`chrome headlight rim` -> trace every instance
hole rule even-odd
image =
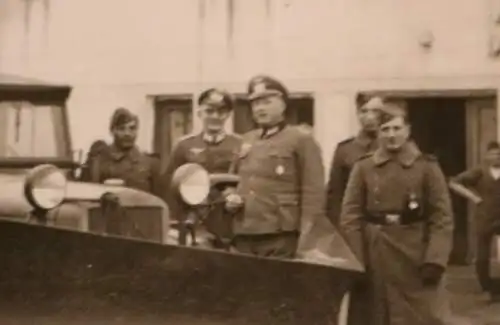
[[[174,179],[173,185],[175,190],[182,200],[185,203],[191,206],[199,205],[206,201],[209,194],[211,185],[210,182],[210,175],[201,165],[194,163],[188,163],[179,167],[174,173],[173,179]]]
[[[68,179],[62,170],[55,166],[50,164],[43,164],[33,168],[27,173],[24,184],[24,195],[29,204],[36,210],[40,210],[47,211],[55,208],[61,205],[65,199]],[[47,183],[49,183],[52,182],[51,186],[47,187]]]

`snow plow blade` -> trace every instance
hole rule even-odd
[[[245,324],[327,325],[338,324],[338,315],[342,298],[361,273],[352,269],[326,266],[294,261],[283,261],[188,247],[184,247],[46,227],[2,220],[0,224],[0,317],[2,325],[115,324],[125,325],[154,324],[194,325]]]

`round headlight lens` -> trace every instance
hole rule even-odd
[[[25,192],[26,198],[31,205],[35,208],[46,210],[48,210],[56,207],[62,203],[66,194],[67,179],[63,172],[53,165],[41,165],[34,168],[27,174],[25,184]]]
[[[197,205],[202,203],[208,196],[210,189],[210,178],[208,173],[201,165],[190,163],[181,166],[176,170],[173,176],[173,183],[184,202],[190,205]]]

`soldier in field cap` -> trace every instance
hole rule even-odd
[[[385,103],[380,114],[380,124],[378,128],[379,148],[357,161],[350,175],[343,200],[341,215],[341,228],[352,249],[359,259],[364,262],[368,273],[371,303],[365,312],[369,324],[377,325],[394,324],[416,325],[431,324],[449,324],[449,312],[445,287],[446,283],[444,275],[452,245],[453,223],[451,202],[445,178],[435,157],[423,154],[415,144],[409,140],[410,127],[406,110],[396,103]]]
[[[159,171],[159,161],[156,159],[140,151],[136,145],[136,141],[139,124],[139,120],[137,116],[125,108],[118,108],[114,112],[110,120],[109,128],[113,138],[113,142],[109,147],[105,155],[100,155],[98,164],[99,169],[96,173],[96,181],[100,183],[104,183],[117,180],[126,186],[144,191],[160,196],[161,192],[160,182],[158,181]]]
[[[227,173],[231,171],[231,165],[234,160],[235,156],[241,145],[241,137],[237,135],[226,132],[225,127],[226,122],[230,118],[233,108],[233,100],[231,95],[225,90],[216,88],[210,88],[205,90],[199,95],[197,105],[198,103],[197,116],[201,121],[202,127],[202,131],[198,133],[186,135],[179,140],[174,147],[162,178],[166,185],[167,192],[166,199],[172,212],[171,214],[176,218],[180,218],[187,212],[183,210],[183,205],[175,195],[171,192],[170,185],[175,170],[182,165],[188,163],[197,163],[204,167],[209,173]],[[224,245],[211,238],[208,244],[211,247],[216,248]],[[208,218],[207,221],[213,220],[215,218]]]
[[[339,225],[340,212],[342,200],[349,175],[354,163],[361,157],[375,150],[377,146],[377,130],[379,122],[378,120],[380,111],[383,105],[383,98],[376,96],[370,96],[359,94],[356,99],[356,111],[359,123],[361,128],[358,134],[354,137],[349,138],[338,143],[331,161],[330,172],[327,185],[326,202],[327,217],[337,226]]]
[[[304,236],[309,230],[314,220],[323,217],[324,187],[324,172],[320,150],[311,133],[302,127],[288,125],[285,119],[285,111],[287,107],[289,93],[285,86],[275,78],[268,76],[258,76],[251,79],[248,85],[248,96],[254,119],[259,128],[244,135],[236,166],[240,181],[236,193],[227,197],[227,209],[236,213],[234,220],[234,247],[238,252],[260,256],[270,256],[280,258],[293,258],[303,244]]]

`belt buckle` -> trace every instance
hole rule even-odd
[[[386,223],[390,225],[399,225],[401,222],[401,215],[399,214],[387,214],[385,217]]]

